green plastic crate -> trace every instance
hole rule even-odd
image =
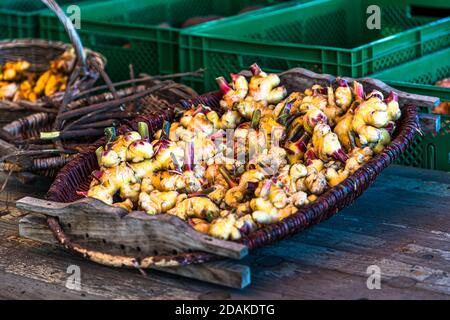
[[[181,24],[189,18],[211,14],[225,16],[237,14],[240,10],[249,5],[261,4],[265,6],[282,2],[278,0],[232,0],[227,1],[219,0],[116,0],[97,4],[80,5],[81,9],[81,27],[79,33],[84,45],[104,54],[108,58],[107,71],[110,77],[116,81],[129,78],[129,64],[133,65],[136,74],[143,72],[150,74],[167,74],[179,72],[178,39]],[[41,37],[49,39],[67,41],[67,36],[53,15],[41,14],[40,21]],[[170,23],[171,27],[161,25],[164,23]]]
[[[0,0],[0,39],[32,38],[36,38],[39,37],[39,14],[46,6],[39,0]],[[75,0],[57,0],[58,4],[77,4],[84,0],[73,1]]]
[[[450,1],[410,0],[389,1],[385,0],[317,0],[258,15],[250,15],[210,23],[207,27],[199,26],[182,32],[180,36],[180,63],[182,71],[203,67],[207,68],[204,82],[187,78],[187,83],[197,88],[204,86],[207,91],[216,88],[213,78],[246,68],[255,61],[269,71],[281,71],[296,67],[303,67],[320,73],[356,77],[365,76],[405,62],[450,45],[450,17],[443,18],[413,15],[417,7],[450,8]],[[381,29],[368,30],[366,20],[369,16],[366,12],[368,5],[378,5],[381,9]]]
[[[373,75],[375,77],[387,82],[390,85],[403,91],[425,95],[439,97],[442,102],[450,102],[450,88],[445,88],[433,86],[438,80],[450,77],[450,47],[404,64]],[[422,136],[418,135],[413,142],[411,146],[396,162],[405,165],[439,170],[450,171],[450,115],[441,115],[441,129],[437,136],[428,135]]]

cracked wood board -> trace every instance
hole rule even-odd
[[[181,267],[168,267],[162,268],[154,267],[153,269],[190,278],[221,285],[228,287],[242,289],[250,284],[250,267],[236,263],[231,260],[222,260],[224,261],[211,262],[195,265],[189,265]],[[54,239],[53,235],[47,226],[45,216],[34,214],[30,214],[19,221],[19,234],[22,237],[49,244],[58,245],[58,242]]]

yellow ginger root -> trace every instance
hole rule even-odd
[[[214,191],[211,192],[207,195],[215,204],[220,205],[223,201],[226,195],[228,189],[226,186],[218,184],[214,186]]]
[[[188,221],[191,226],[197,231],[202,233],[207,234],[209,233],[210,225],[211,224],[203,219],[197,218],[190,218]]]
[[[13,101],[27,100],[33,102],[37,100],[38,99],[37,95],[33,92],[34,80],[32,76],[29,76],[28,79],[21,82],[18,89],[15,94],[13,98]]]
[[[238,111],[242,117],[249,119],[251,118],[255,110],[260,110],[264,113],[270,113],[272,108],[268,108],[268,104],[278,104],[287,94],[286,88],[283,86],[279,86],[280,82],[280,78],[275,74],[267,74],[260,69],[255,63],[250,68],[253,74],[253,75],[248,84],[247,81],[243,76],[236,75],[232,75],[234,89],[227,83],[223,77],[220,77],[216,79],[221,91],[224,95],[220,103],[222,107],[229,110],[233,109]]]
[[[152,215],[169,212],[168,211],[175,207],[179,198],[179,194],[175,191],[161,192],[157,190],[153,190],[148,194],[142,191],[139,195],[139,207],[149,214]]]
[[[227,110],[221,117],[214,111],[208,112],[206,116],[207,116],[208,120],[212,122],[214,127],[216,130],[221,129],[232,129],[236,128],[238,124],[241,120],[241,118],[238,112],[233,110]]]
[[[240,230],[235,226],[236,222],[236,217],[230,213],[224,217],[220,217],[214,220],[210,225],[208,233],[212,236],[220,239],[227,240],[229,239],[233,240],[237,240],[241,238]]]
[[[302,122],[305,130],[310,134],[312,134],[316,125],[320,124],[324,124],[328,123],[328,120],[326,115],[319,109],[315,107],[310,107],[312,108],[307,109],[304,116],[303,115],[303,120]]]
[[[250,201],[250,205],[253,210],[252,216],[253,220],[261,224],[270,224],[278,222],[291,215],[295,213],[297,210],[295,206],[290,204],[285,207],[281,209],[276,209],[270,201],[262,198],[255,198]]]
[[[214,186],[214,190],[207,195],[215,204],[220,205],[223,200],[224,200],[226,193],[229,188],[229,186],[227,182],[219,171],[219,165],[215,164],[211,164],[213,165],[208,166],[205,172],[205,177],[209,185]]]
[[[391,91],[389,95],[386,99],[385,101],[387,104],[387,108],[388,116],[390,121],[395,121],[399,119],[401,115],[401,112],[398,101],[398,95],[393,91]]]
[[[265,148],[262,153],[258,154],[254,160],[249,161],[250,164],[254,164],[259,167],[276,172],[279,168],[283,167],[287,164],[286,157],[287,154],[284,148],[272,146],[269,150]]]
[[[299,207],[303,206],[309,203],[308,196],[306,192],[301,191],[297,191],[291,195],[290,201],[294,206]]]
[[[343,181],[349,176],[349,172],[346,170],[339,170],[339,171],[331,167],[326,169],[325,174],[327,180],[329,185],[333,187],[339,184]]]
[[[235,108],[243,118],[247,119],[251,119],[253,115],[256,110],[260,110],[263,114],[267,108],[267,102],[265,101],[257,101],[250,97],[247,98],[237,103]]]
[[[240,205],[243,201],[247,192],[246,188],[245,188],[241,186],[236,186],[227,190],[223,199],[226,204],[227,205],[234,208]]]
[[[318,195],[322,194],[325,190],[327,185],[327,182],[326,177],[323,172],[319,172],[314,168],[308,168],[308,174],[304,181],[304,183],[307,189],[313,194]]]
[[[218,206],[207,197],[192,197],[184,200],[177,204],[176,207],[168,211],[169,214],[175,215],[184,220],[190,217],[195,217],[210,220],[210,221],[219,216],[220,210]]]
[[[133,183],[131,184],[124,184],[120,189],[120,197],[123,199],[130,199],[133,203],[137,203],[139,197],[140,191],[140,183]]]
[[[49,70],[45,72],[39,77],[33,90],[35,94],[40,95],[42,95],[43,94],[47,83],[52,74]]]
[[[279,174],[276,180],[286,186],[290,193],[294,193],[298,191],[305,191],[301,189],[298,189],[297,185],[297,181],[307,175],[307,168],[302,164],[299,163],[291,165],[287,165],[283,167],[279,170]]]
[[[11,100],[14,96],[19,88],[17,84],[13,83],[2,83],[2,84],[0,87],[0,99],[4,99]]]
[[[335,99],[335,95],[332,87],[330,86],[328,87],[327,88],[327,99],[328,103],[326,107],[322,109],[326,116],[330,125],[334,126],[339,117],[344,113],[344,109],[343,109],[337,105]]]
[[[149,177],[153,174],[154,170],[154,162],[151,160],[144,160],[144,161],[137,163],[129,163],[128,165],[133,171],[135,175],[135,176],[138,180],[142,180],[144,178]]]
[[[236,228],[240,231],[241,234],[247,234],[257,229],[257,225],[253,219],[251,214],[246,214],[242,216],[241,216],[236,220],[235,224]]]
[[[133,202],[129,199],[124,200],[126,201],[121,202],[117,202],[111,205],[122,208],[130,212],[132,211],[134,206]]]
[[[335,91],[334,93],[336,105],[345,111],[349,108],[351,104],[353,99],[352,96],[352,92],[346,80],[342,79],[338,79],[337,82],[338,82],[338,86]]]
[[[183,127],[196,134],[197,135],[202,134],[203,136],[207,136],[211,135],[214,131],[214,124],[208,119],[206,114],[201,112],[200,112],[198,113],[197,113],[193,116],[184,116],[180,119],[180,123],[184,126]]]
[[[387,125],[389,121],[389,118],[387,110],[387,105],[383,102],[381,93],[374,91],[355,109],[352,124],[353,131],[357,133],[358,138],[357,142],[359,146],[365,146],[369,144],[377,144],[381,138],[381,131],[378,129]]]
[[[67,78],[68,77],[57,74],[51,74],[47,81],[45,85],[44,92],[44,96],[49,97],[53,95],[60,90],[61,85],[65,84],[67,82]]]
[[[142,139],[141,135],[138,132],[134,131],[130,131],[125,134],[120,136],[111,144],[109,149],[115,152],[121,161],[125,161],[126,159],[126,153],[128,148],[130,144],[134,142]]]
[[[113,196],[116,190],[108,184],[106,183],[104,184],[98,184],[91,186],[87,193],[87,196],[90,197],[95,198],[107,204],[112,205],[113,203]]]
[[[269,190],[267,197],[271,202],[275,208],[280,209],[286,207],[290,201],[289,197],[285,190],[278,185],[276,184],[272,184]]]
[[[68,75],[72,69],[77,57],[72,52],[72,58],[70,64],[67,59],[71,52],[67,51],[50,63],[49,68],[44,72],[39,75],[35,73],[30,72],[31,64],[27,61],[22,60],[6,62],[1,68],[0,73],[0,80],[7,82],[9,86],[0,93],[0,98],[15,101],[20,101],[25,100],[34,102],[43,96],[51,96],[58,92],[66,90],[68,79]],[[19,90],[13,90],[14,86],[18,86]],[[35,77],[38,77],[37,82]]]
[[[275,118],[279,117],[282,111],[287,107],[289,108],[289,112],[293,114],[294,113],[298,112],[303,100],[305,96],[303,93],[299,92],[293,92],[290,94],[284,99],[276,105],[273,111],[273,115]]]
[[[253,75],[250,81],[249,86],[249,94],[254,100],[259,101],[265,101],[271,104],[275,104],[281,101],[287,94],[287,92],[284,86],[280,86],[280,78],[275,74],[267,74],[261,70],[261,69],[257,64],[253,64],[250,68]]]
[[[216,82],[218,83],[219,87],[223,94],[224,94],[220,103],[221,107],[225,109],[232,109],[233,105],[238,102],[242,100],[247,96],[248,90],[248,83],[245,77],[241,75],[235,74],[231,74],[232,82],[232,88],[223,77],[216,78]]]
[[[310,148],[305,155],[306,160],[307,164],[307,175],[305,179],[301,181],[304,186],[309,192],[313,194],[318,195],[322,194],[325,190],[327,185],[327,181],[325,176],[323,172],[322,173],[323,167],[323,160],[317,159],[313,151]]]
[[[147,178],[143,178],[141,182],[141,187],[140,191],[145,193],[149,193],[154,190],[155,190],[155,188],[152,183],[152,179],[149,177],[145,177]]]
[[[161,191],[181,191],[189,193],[197,192],[202,190],[202,182],[200,178],[196,176],[193,171],[185,171],[182,173],[173,173],[166,171],[159,171],[161,172],[154,173],[151,177],[151,182],[153,186],[157,189]]]
[[[100,167],[104,167],[109,168],[117,166],[122,162],[126,160],[126,156],[128,147],[132,143],[141,139],[141,135],[137,132],[132,131],[120,136],[116,138],[116,133],[115,128],[111,127],[105,129],[105,132],[107,141],[106,150],[103,146],[99,147],[96,151],[97,159]]]
[[[353,118],[353,110],[349,109],[345,115],[339,119],[333,131],[336,133],[340,142],[343,147],[347,152],[356,147],[355,136],[352,128]]]
[[[131,197],[135,198],[136,190],[136,186],[129,186],[136,183],[136,179],[133,171],[125,163],[121,163],[119,166],[105,169],[94,174],[95,178],[98,180],[89,190],[87,195],[90,197],[96,198],[112,205],[112,198],[117,191],[120,191],[124,197]]]
[[[103,147],[99,147],[96,152],[97,154],[97,159],[100,167],[111,168],[119,165],[121,161],[118,154],[113,150],[104,150],[104,148]]]
[[[236,208],[244,202],[244,199],[248,192],[248,187],[249,183],[256,184],[260,181],[264,179],[265,173],[258,169],[254,169],[244,172],[241,176],[238,185],[233,181],[230,176],[226,169],[220,168],[220,172],[227,182],[227,183],[230,188],[226,191],[224,199],[224,203],[230,207]]]
[[[326,177],[329,185],[333,187],[339,184],[352,174],[368,161],[369,161],[373,154],[373,150],[368,147],[363,148],[354,148],[349,155],[344,168],[338,168],[328,167],[325,172]]]
[[[136,162],[140,162],[152,158],[154,153],[153,150],[153,146],[147,141],[143,140],[139,140],[131,143],[126,151],[126,157],[127,161]]]
[[[7,62],[3,65],[2,72],[2,80],[5,81],[16,81],[23,77],[25,72],[29,69],[31,65],[28,61],[20,60],[19,61],[13,62]]]
[[[381,128],[380,130],[379,128],[380,134],[380,138],[377,143],[373,148],[374,153],[378,154],[378,153],[382,152],[385,147],[391,142],[391,137],[389,133],[385,128]]]
[[[324,124],[318,124],[314,129],[312,140],[312,144],[314,149],[314,153],[323,161],[328,161],[332,158],[344,162],[348,159],[348,157],[343,150],[340,143],[337,135],[331,131],[331,129],[328,125]]]

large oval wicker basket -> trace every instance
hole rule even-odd
[[[398,93],[402,114],[391,143],[379,154],[340,184],[324,193],[312,204],[299,208],[297,213],[283,220],[252,233],[238,242],[247,248],[252,249],[272,243],[328,218],[342,209],[348,206],[366,190],[381,172],[385,168],[407,149],[418,130],[418,119],[415,105],[410,104],[421,99],[425,101],[427,97],[416,96],[397,91],[377,80],[367,79],[356,79],[363,84],[366,90],[376,89],[387,95],[392,89]],[[217,258],[212,252],[208,253],[195,251],[178,253],[162,257],[148,252],[140,252],[147,257],[119,256],[109,253],[107,249],[96,246],[96,250],[91,250],[72,242],[54,216],[50,215],[47,220],[53,233],[60,243],[69,249],[82,254],[87,258],[105,265],[144,268],[152,265],[167,266],[202,262]],[[60,211],[68,204],[78,202],[80,198],[78,191],[87,190],[89,184],[92,171],[98,169],[95,153],[95,149],[106,141],[102,138],[80,154],[61,170],[49,190],[47,198],[47,204],[43,200],[43,205],[49,205],[52,210],[56,208]],[[220,93],[215,92],[207,94],[193,100],[183,101],[165,110],[151,111],[138,117],[129,123],[120,127],[119,133],[137,129],[137,122],[144,121],[148,123],[152,133],[162,125],[163,120],[172,120],[174,116],[174,108],[182,106],[186,108],[194,104],[202,103],[213,108],[219,108]],[[280,75],[282,81],[287,87],[289,91],[302,91],[316,83],[324,85],[328,84],[335,79],[328,75],[319,75],[303,69],[297,68],[288,71]],[[96,204],[94,207],[101,211],[108,210],[106,205],[101,206]],[[25,202],[19,206],[29,209],[34,208]],[[78,208],[86,208],[86,203],[80,203]],[[163,219],[164,215],[158,215],[154,220]],[[127,215],[139,216],[138,212]],[[42,208],[36,212],[46,212]]]

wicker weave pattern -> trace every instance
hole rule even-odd
[[[381,172],[385,168],[395,160],[410,144],[418,130],[418,120],[416,106],[402,106],[402,115],[392,143],[379,154],[339,185],[329,190],[318,198],[314,203],[299,209],[297,213],[277,223],[270,225],[251,234],[240,241],[252,249],[263,246],[284,238],[330,217],[342,209],[348,206],[365,191]],[[81,198],[75,192],[81,190],[87,190],[91,172],[98,167],[94,152],[97,147],[104,144],[104,139],[100,139],[61,170],[48,193],[48,200],[59,202],[71,202]],[[176,105],[166,111],[158,114],[150,112],[137,118],[128,124],[120,127],[119,134],[131,129],[136,130],[138,121],[144,121],[149,124],[151,133],[160,128],[164,119],[172,120]],[[183,101],[179,104],[185,108],[200,102],[213,108],[218,108],[220,96],[218,93],[211,93],[189,101]]]

